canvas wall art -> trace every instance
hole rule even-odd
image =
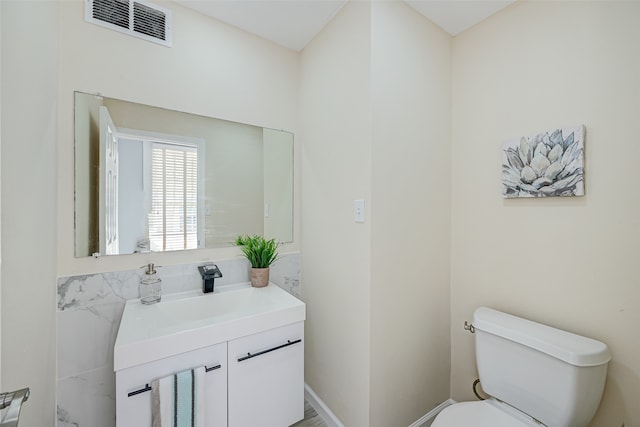
[[[557,129],[527,137],[523,137],[505,142],[503,146],[503,197],[508,198],[531,197],[584,196],[584,126],[580,126]]]

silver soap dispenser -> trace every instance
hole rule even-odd
[[[160,302],[161,298],[161,281],[154,267],[154,263],[151,263],[146,266],[146,270],[140,282],[139,288],[141,303],[149,305]]]

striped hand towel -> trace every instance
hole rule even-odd
[[[151,383],[152,391],[152,427],[204,427],[204,379],[205,367],[200,367],[195,369],[188,370],[155,380]]]

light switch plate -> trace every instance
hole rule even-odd
[[[355,199],[354,202],[354,222],[359,223],[364,223],[365,221],[365,203],[364,199]]]

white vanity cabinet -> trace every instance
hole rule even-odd
[[[287,427],[302,419],[304,415],[304,322],[299,322],[156,361],[122,370],[116,372],[116,427],[136,427],[151,426],[151,400],[150,381],[188,369],[205,366],[205,427]]]
[[[238,284],[219,289],[214,295],[186,294],[163,297],[162,302],[148,306],[142,305],[139,300],[127,300],[114,347],[114,369],[116,373],[116,427],[151,427],[151,395],[150,384],[154,380],[189,369],[205,366],[209,371],[204,374],[206,405],[204,409],[206,422],[204,427],[288,427],[304,417],[304,333],[305,307],[304,303],[272,283],[263,288],[253,288],[248,284]]]
[[[227,425],[227,342],[222,343],[122,370],[116,372],[116,427],[140,427],[151,426],[151,395],[150,384],[152,380],[176,373],[188,369],[205,366],[207,371],[204,375],[205,385],[205,414],[206,426],[218,427]]]
[[[290,426],[304,417],[304,354],[303,339],[304,329],[303,322],[289,325],[229,341],[228,348],[228,427],[283,427]]]

